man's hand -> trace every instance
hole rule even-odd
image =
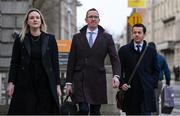
[[[119,79],[118,77],[120,76],[116,75],[113,77],[112,84],[113,88],[118,88],[120,84]]]
[[[12,96],[14,92],[14,84],[11,82],[9,82],[7,86],[6,91],[7,96],[12,97]]]
[[[57,95],[60,96],[62,95],[61,88],[60,90],[60,85],[57,85]]]
[[[72,93],[72,84],[66,84],[66,94],[69,95]]]
[[[123,91],[127,91],[130,87],[130,85],[125,84],[124,83],[121,87]]]

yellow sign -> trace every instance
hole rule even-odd
[[[142,23],[142,17],[136,12],[134,12],[128,19],[128,23],[130,26],[134,26],[133,25],[138,23]]]
[[[71,40],[55,40],[57,41],[58,51],[59,52],[70,52],[71,44]]]
[[[128,7],[139,8],[145,8],[145,7],[146,3],[145,5],[146,1],[147,0],[128,0]]]

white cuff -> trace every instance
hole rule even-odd
[[[72,85],[72,83],[68,82],[67,81],[66,85]]]
[[[113,78],[115,77],[119,79],[120,79],[120,76],[118,75],[114,75]]]

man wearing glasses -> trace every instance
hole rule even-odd
[[[113,76],[112,80],[112,84],[113,88],[117,88],[119,86],[120,70],[120,63],[114,43],[111,35],[106,32],[105,31],[100,25],[98,25],[100,21],[98,11],[94,8],[87,10],[85,21],[86,21],[87,25],[80,30],[80,33],[75,34],[73,37],[71,48],[69,55],[67,70],[66,91],[67,95],[71,95],[73,100],[79,105],[79,114],[86,115],[90,114],[91,115],[100,115],[100,112],[101,104],[106,104],[107,102],[107,96],[106,77],[106,73],[104,63],[107,54],[109,55],[112,66]]]

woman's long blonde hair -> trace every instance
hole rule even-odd
[[[39,13],[40,14],[41,22],[40,30],[44,32],[47,32],[47,26],[45,22],[44,18],[42,14],[39,10],[35,8],[31,8],[26,14],[24,18],[22,29],[21,34],[20,32],[20,37],[21,41],[23,41],[26,34],[27,33],[31,32],[30,31],[30,28],[27,22],[28,21],[28,17],[31,12],[35,11]]]

